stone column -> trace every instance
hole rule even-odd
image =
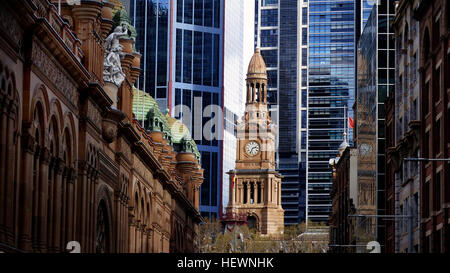
[[[16,164],[17,143],[16,142],[17,138],[14,131],[16,126],[15,127],[16,120],[11,117],[8,120],[7,143],[7,156],[8,160],[6,163],[6,168],[7,172],[5,181],[6,183],[5,192],[6,198],[6,202],[4,203],[0,202],[0,206],[5,203],[4,209],[4,214],[6,226],[6,242],[11,245],[15,244],[14,243],[14,210],[10,209],[14,207],[15,193],[15,176],[17,175]],[[17,110],[13,109],[13,113]],[[1,176],[0,180],[2,180]],[[1,181],[0,184],[1,187]]]
[[[140,220],[136,220],[135,237],[135,243],[134,241],[135,249],[135,253],[140,253],[140,243],[139,245],[140,237],[140,227],[141,229],[140,224]]]
[[[96,190],[98,182],[98,170],[94,170],[93,180],[90,184],[90,197],[89,201],[90,205],[90,212],[91,218],[90,216],[89,235],[90,242],[89,244],[90,248],[90,252],[94,253],[96,250],[96,237],[97,233],[96,231],[97,217],[96,196]]]
[[[39,234],[38,233],[38,225],[39,205],[39,201],[40,173],[39,175],[40,167],[40,157],[39,155],[41,151],[41,147],[36,143],[36,148],[33,157],[33,168],[32,166],[33,179],[31,180],[32,186],[32,213],[31,217],[32,219],[32,232],[31,237],[32,243],[32,247],[34,250],[37,246],[37,242]]]
[[[74,199],[74,171],[71,167],[69,170],[67,182],[67,203],[66,224],[66,243],[75,240],[73,236],[73,227],[74,211],[74,207],[73,203]]]
[[[234,205],[236,202],[236,196],[237,182],[235,178],[235,182],[231,181],[230,185],[231,199],[231,205]]]
[[[114,222],[110,219],[111,224],[116,226],[116,230],[115,239],[116,243],[115,245],[116,249],[113,251],[118,252],[120,252],[121,242],[121,229],[123,224],[122,220],[121,209],[121,204],[120,195],[121,195],[120,191],[115,190],[114,193],[114,208],[116,217],[115,218],[115,222]]]
[[[67,199],[69,174],[69,170],[66,166],[65,168],[64,166],[62,176],[62,181],[61,186],[62,184],[61,193],[62,198],[61,201],[61,229],[60,248],[62,252],[65,249],[67,240],[66,241],[67,223]]]
[[[38,249],[41,251],[46,252],[48,247],[47,234],[47,216],[48,194],[48,180],[49,158],[49,152],[47,148],[42,148],[40,154],[39,179],[40,183],[39,184],[39,196],[38,201],[39,199],[38,216],[38,233],[39,231],[38,238]]]
[[[128,219],[128,212],[127,208],[128,204],[128,200],[126,194],[124,193],[122,197],[123,198],[122,211],[122,217],[123,221],[122,230],[122,250],[123,252],[127,252],[128,250],[128,236],[129,238],[128,229],[129,222]]]
[[[136,236],[135,229],[136,229],[135,224],[133,221],[132,210],[134,209],[133,207],[129,207],[129,213],[128,211],[129,221],[129,250],[127,250],[131,253],[135,253],[135,234]]]
[[[147,243],[148,247],[147,251],[148,253],[152,253],[152,229],[150,228],[148,229],[147,230],[148,235],[147,238]]]
[[[6,107],[4,107],[0,114],[1,115],[0,120],[0,177],[0,189],[3,189],[8,182],[5,178],[6,178],[6,173],[7,151],[7,139],[6,141],[7,135],[6,133],[7,129],[7,118]],[[6,209],[5,204],[6,198],[6,194],[1,193],[0,196],[0,202],[1,210]],[[2,229],[5,224],[3,217],[3,212],[0,218],[0,229]],[[0,234],[0,236],[2,235],[4,234]]]
[[[264,188],[264,184],[262,181],[261,186],[261,203],[263,204],[267,204],[266,202],[265,189],[264,191],[265,186]]]
[[[78,187],[77,209],[78,207],[77,214],[77,222],[76,220],[78,239],[81,245],[81,252],[86,252],[86,198],[87,184],[88,174],[85,161],[77,163],[79,166]]]
[[[247,181],[247,202],[245,203],[250,204],[250,200],[251,198],[250,194],[251,182],[249,181]]]
[[[54,211],[55,207],[54,202],[54,197],[55,175],[55,157],[51,156],[48,173],[48,186],[49,188],[48,197],[47,224],[47,247],[50,252],[51,249],[52,244],[53,246],[54,235],[53,224]]]
[[[277,188],[278,200],[278,204],[276,205],[281,206],[281,182],[279,182],[281,181],[277,182],[278,187]]]
[[[273,189],[272,180],[270,177],[268,180],[268,203],[272,203],[273,201]]]
[[[242,204],[243,204],[244,200],[244,191],[243,182],[242,180],[239,188],[239,203]]]
[[[56,161],[56,175],[54,191],[54,214],[53,221],[54,239],[53,244],[51,248],[53,252],[59,252],[61,243],[61,215],[62,199],[61,201],[62,193],[62,177],[64,166],[62,160],[58,158]]]
[[[93,180],[94,172],[93,168],[90,166],[88,166],[88,170],[86,188],[86,193],[85,191],[86,199],[86,211],[84,216],[86,220],[85,225],[85,246],[86,252],[90,253],[91,251],[91,247],[90,228],[90,224],[92,215],[91,214],[91,200],[90,202],[91,196],[91,185]]]
[[[20,176],[19,187],[19,202],[21,205],[18,209],[19,225],[18,223],[19,235],[18,241],[19,248],[25,251],[31,251],[32,247],[31,245],[32,203],[32,193],[33,171],[34,145],[35,141],[33,136],[31,136],[28,132],[24,132],[24,134],[22,137],[23,158],[22,163],[22,171]]]

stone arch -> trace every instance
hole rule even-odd
[[[135,214],[134,218],[137,219],[139,215],[139,198],[140,200],[139,196],[138,191],[134,191],[133,199],[133,203]]]
[[[62,133],[65,134],[67,133],[70,138],[71,142],[70,141],[71,145],[70,148],[72,152],[71,155],[71,161],[74,168],[75,166],[77,157],[76,154],[77,149],[78,151],[77,143],[76,138],[77,140],[77,132],[73,115],[71,112],[67,112],[64,114],[63,121],[63,129]]]
[[[72,168],[70,167],[74,167],[74,155],[75,151],[73,149],[73,142],[74,142],[72,138],[68,128],[66,127],[63,132],[62,137],[62,153],[63,159],[67,167]]]
[[[46,128],[46,122],[45,107],[42,105],[41,101],[37,101],[33,108],[34,109],[32,121],[33,121],[31,128],[32,128],[32,132],[31,133],[34,138],[36,143],[41,146],[44,147],[46,142],[45,136]]]
[[[52,99],[50,103],[49,116],[49,121],[47,122],[50,122],[50,118],[53,116],[57,118],[56,119],[58,123],[58,129],[59,127],[61,131],[58,133],[62,133],[62,129],[64,128],[64,124],[62,108],[60,101],[54,98],[55,99]]]
[[[113,227],[112,223],[114,223],[112,205],[111,198],[111,194],[107,186],[104,184],[99,187],[97,194],[97,205],[96,226],[96,230],[97,234],[96,239],[96,252],[101,253],[107,253],[112,251],[113,247]]]
[[[59,152],[61,151],[60,141],[60,137],[59,124],[55,115],[51,115],[48,125],[48,147],[51,156],[58,157],[60,156]]]
[[[248,213],[247,218],[247,224],[249,228],[250,229],[255,228],[256,230],[260,230],[259,227],[259,225],[260,221],[258,216],[254,213]]]
[[[98,253],[105,253],[109,252],[110,246],[110,222],[108,216],[108,211],[105,204],[104,200],[101,200],[97,208],[97,215],[96,232],[97,230],[96,251]]]
[[[50,115],[50,102],[49,100],[47,88],[42,84],[38,84],[32,93],[31,98],[32,96],[31,104],[30,115],[28,118],[28,120],[32,121],[35,110],[38,103],[39,102],[40,102],[42,106],[44,111],[43,113],[43,117],[45,121],[49,119],[46,118]]]

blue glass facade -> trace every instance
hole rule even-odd
[[[285,217],[284,221],[286,225],[302,223],[305,219],[306,193],[306,160],[300,161],[300,157],[306,158],[306,146],[303,153],[300,152],[300,122],[302,118],[299,103],[300,94],[298,79],[299,70],[298,65],[298,30],[299,24],[298,20],[299,0],[255,0],[255,47],[259,46],[267,67],[268,79],[268,100],[272,118],[277,125],[277,169],[284,177],[282,181],[282,205],[285,212]],[[306,145],[306,138],[302,138],[304,141],[302,145]],[[307,117],[305,110],[303,116]],[[306,121],[304,125],[306,131]]]
[[[162,110],[170,107],[172,115],[181,119],[190,130],[202,155],[202,166],[205,170],[203,183],[200,190],[200,211],[206,218],[218,217],[221,205],[222,165],[221,144],[220,137],[222,133],[221,125],[212,126],[211,132],[215,137],[211,139],[203,130],[204,126],[212,118],[203,116],[205,108],[212,105],[223,107],[222,91],[223,49],[223,0],[132,0],[130,7],[131,18],[137,30],[136,49],[142,54],[141,65],[142,72],[138,84],[139,88],[148,92],[155,98]],[[176,105],[183,105],[188,107],[190,114],[183,109],[181,113],[177,113]],[[170,48],[170,35],[172,35],[172,48]],[[168,67],[171,61],[172,70]]]
[[[332,179],[331,170],[328,164],[330,158],[335,157],[338,152],[338,147],[343,141],[343,132],[348,133],[348,143],[352,143],[353,130],[348,128],[347,121],[348,116],[353,117],[354,90],[355,72],[354,68],[355,58],[355,1],[341,0],[317,1],[309,1],[308,58],[309,63],[308,70],[308,183],[307,218],[312,221],[323,222],[328,222],[328,217],[331,211],[331,204],[330,193],[332,185]]]
[[[142,90],[146,90],[151,96],[155,98],[159,105],[164,111],[167,107],[168,87],[168,73],[169,53],[168,49],[169,41],[169,0],[131,0],[130,7],[130,16],[132,23],[136,28],[137,33],[136,44],[136,50],[142,54],[141,61],[141,66],[142,72],[137,82],[137,87]]]
[[[377,214],[385,214],[385,129],[385,100],[389,94],[395,94],[395,49],[394,30],[390,27],[395,15],[395,0],[380,0],[378,5],[374,6],[365,27],[358,45],[358,69],[357,107],[358,111],[357,119],[358,127],[362,126],[357,132],[358,145],[369,143],[373,149],[373,157],[370,162],[373,183],[375,207]],[[376,227],[376,239],[382,243],[385,237],[385,226],[382,220],[374,219],[371,221]],[[363,173],[367,175],[366,170],[362,169],[360,177],[364,177]]]

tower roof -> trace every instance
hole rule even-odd
[[[247,77],[250,77],[251,75],[260,74],[264,74],[262,75],[257,75],[267,77],[267,74],[266,65],[263,58],[260,53],[260,49],[256,48],[254,53],[250,61],[248,68]]]

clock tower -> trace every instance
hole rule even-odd
[[[230,199],[226,210],[228,215],[238,215],[246,217],[246,222],[250,228],[255,228],[262,234],[275,235],[284,233],[284,211],[281,205],[281,176],[275,169],[275,130],[268,111],[267,98],[267,75],[266,66],[258,48],[257,48],[249,63],[246,82],[246,104],[244,116],[238,120],[236,125],[237,137],[237,152],[235,169],[228,172],[230,179]]]

